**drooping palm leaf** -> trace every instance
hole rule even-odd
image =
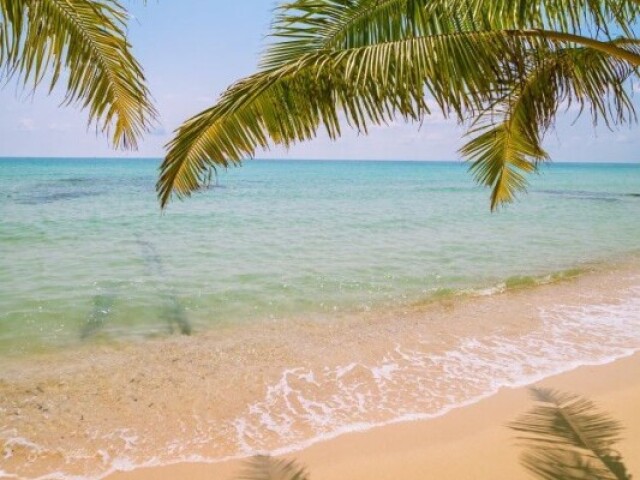
[[[547,389],[533,389],[532,393],[538,405],[509,426],[520,434],[518,438],[526,450],[521,460],[524,466],[537,477],[546,480],[627,480],[631,478],[614,446],[618,440],[622,429],[621,425],[606,414],[599,412],[592,402],[578,396]]]
[[[492,105],[477,120],[478,127],[468,133],[475,137],[461,148],[462,155],[471,161],[471,170],[479,183],[491,188],[491,209],[495,210],[499,205],[511,202],[517,192],[526,189],[525,173],[537,171],[538,163],[549,159],[541,144],[544,134],[551,125],[559,109],[564,105],[569,108],[573,102],[578,104],[580,111],[589,107],[594,122],[602,119],[608,126],[637,120],[634,105],[624,84],[634,73],[634,69],[625,62],[596,50],[581,48],[565,48],[547,52],[531,71],[522,84],[516,84],[499,105]]]
[[[89,111],[89,121],[111,136],[115,145],[127,148],[136,147],[138,139],[147,130],[155,115],[143,72],[133,55],[126,36],[127,12],[117,0],[0,0],[0,66],[7,76],[17,76],[27,85],[37,86],[46,81],[51,89],[60,82],[66,83],[65,104],[77,104]]]
[[[292,53],[298,55],[312,48],[348,48],[397,40],[413,36],[435,35],[449,32],[454,28],[459,31],[516,30],[545,28],[551,31],[579,34],[586,29],[596,30],[606,39],[610,40],[609,29],[624,32],[627,37],[632,35],[631,27],[640,14],[640,2],[627,0],[596,2],[589,0],[417,0],[297,0],[284,3],[277,12],[272,35],[277,41],[266,54],[263,64],[267,66],[289,61]]]
[[[396,114],[419,121],[429,110],[424,99],[424,88],[428,89],[436,100],[442,104],[448,115],[452,110],[460,115],[466,110],[479,109],[484,101],[475,85],[487,83],[487,79],[496,76],[497,68],[503,57],[496,54],[495,42],[504,43],[504,39],[489,36],[476,40],[455,37],[414,39],[348,50],[344,52],[307,54],[298,63],[262,72],[238,82],[225,92],[217,104],[193,118],[180,127],[162,166],[158,189],[163,207],[173,193],[183,197],[198,188],[210,167],[232,165],[255,153],[256,148],[267,148],[270,141],[287,146],[293,143],[314,138],[322,124],[332,138],[339,137],[344,122],[364,132],[370,123],[379,124],[389,120]],[[476,59],[488,57],[483,64],[486,68],[478,68],[465,77],[456,73],[463,63],[468,68]],[[438,56],[429,55],[437,50]]]
[[[539,65],[546,53],[578,45],[634,66],[640,65],[640,55],[626,44],[613,42],[604,27],[599,38],[581,36],[586,23],[596,27],[604,22],[626,32],[620,24],[638,15],[638,2],[622,0],[607,2],[549,0],[537,3],[513,0],[491,2],[467,0],[298,0],[283,5],[274,25],[275,42],[264,56],[260,72],[231,86],[213,107],[195,116],[178,129],[163,163],[157,187],[161,205],[165,206],[173,194],[183,197],[198,189],[213,167],[235,165],[271,143],[286,145],[314,138],[322,125],[332,138],[340,136],[342,122],[366,133],[368,124],[383,123],[397,115],[420,121],[429,111],[424,93],[433,99],[445,115],[454,115],[459,122],[480,114],[509,92],[514,93]],[[525,184],[515,174],[505,184],[503,199],[511,199],[516,188]],[[524,147],[522,136],[510,134],[503,136]],[[566,26],[566,32],[548,30],[554,26]],[[540,152],[536,145],[530,144],[529,152]],[[494,151],[487,159],[502,157]],[[591,98],[575,98],[579,102],[589,102]],[[562,6],[572,7],[562,14]]]
[[[482,128],[483,132],[469,142],[461,149],[461,153],[472,161],[470,169],[478,182],[492,189],[490,200],[490,207],[492,211],[497,209],[500,205],[512,202],[516,193],[525,190],[527,185],[525,174],[536,171],[538,162],[548,160],[548,154],[541,148],[538,136],[532,136],[528,129],[526,112],[514,105],[512,110],[505,114],[505,119],[500,123],[489,128]],[[471,134],[477,133],[473,130]]]
[[[293,461],[275,459],[269,456],[257,456],[246,462],[246,468],[239,478],[239,480],[308,480],[308,476],[304,468],[300,466]]]

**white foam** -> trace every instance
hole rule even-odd
[[[586,365],[604,364],[632,354],[640,349],[640,288],[631,288],[621,301],[615,303],[560,306],[540,312],[543,326],[519,337],[496,335],[463,339],[453,348],[443,353],[433,354],[428,349],[396,347],[379,361],[369,365],[354,363],[302,374],[299,370],[286,370],[279,383],[269,388],[265,400],[253,404],[241,419],[244,428],[238,432],[238,442],[244,452],[263,451],[271,446],[274,453],[289,452],[344,433],[402,421],[431,418],[495,394],[501,388],[528,385],[550,376]],[[310,377],[322,388],[308,389],[293,386],[289,381],[294,378],[299,381]],[[282,441],[273,449],[273,435],[263,435],[265,431],[279,433]]]
[[[7,472],[1,469],[0,470],[0,478],[18,478],[18,476],[14,474],[10,474]]]
[[[13,449],[21,447],[32,452],[29,456],[34,457],[45,450],[42,447],[27,439],[18,435],[15,431],[10,432],[6,431],[1,433],[1,437],[7,438],[4,442],[3,458],[8,459],[13,456]]]

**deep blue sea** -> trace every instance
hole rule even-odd
[[[15,354],[72,346],[82,341],[117,342],[176,333],[195,333],[222,325],[290,317],[322,318],[335,312],[363,311],[418,302],[442,293],[485,288],[529,278],[535,278],[620,257],[640,250],[640,164],[552,164],[531,178],[530,190],[515,203],[492,215],[489,210],[489,192],[475,184],[463,163],[308,161],[248,161],[243,167],[223,172],[215,186],[185,201],[172,203],[164,214],[160,211],[154,189],[159,159],[23,159],[3,158],[0,167],[0,352]]]

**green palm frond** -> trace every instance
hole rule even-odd
[[[472,162],[470,169],[478,182],[492,189],[490,200],[490,206],[492,211],[496,210],[500,205],[512,202],[517,192],[525,190],[527,185],[525,174],[536,171],[538,162],[548,160],[548,154],[541,148],[538,132],[532,133],[529,128],[527,114],[522,108],[515,107],[506,114],[502,122],[487,129],[483,128],[481,133],[462,148],[460,152]]]
[[[475,31],[542,28],[569,33],[579,34],[586,29],[597,30],[602,37],[610,40],[609,30],[623,31],[627,37],[632,35],[631,27],[640,15],[640,2],[625,0],[598,2],[587,0],[415,0],[297,0],[284,3],[277,11],[272,36],[276,41],[263,60],[265,67],[280,65],[291,58],[291,54],[308,53],[309,48],[348,48],[396,40],[413,36],[435,35],[450,32],[454,29],[458,31]]]
[[[526,449],[522,459],[523,465],[538,478],[545,480],[627,480],[631,478],[614,447],[622,430],[621,425],[606,414],[599,412],[592,402],[578,396],[547,389],[533,389],[532,393],[538,405],[509,426],[519,433],[519,440]]]
[[[148,129],[156,114],[145,81],[143,71],[133,55],[126,36],[127,12],[116,0],[0,0],[0,66],[7,76],[17,76],[27,85],[37,86],[46,81],[51,89],[60,82],[66,83],[65,104],[76,104],[88,110],[90,122],[111,136],[115,145],[126,148],[135,148],[140,137]]]
[[[398,115],[418,122],[430,113],[426,97],[433,99],[441,112],[462,122],[484,114],[489,106],[500,105],[506,113],[513,109],[515,95],[552,53],[577,46],[625,64],[631,70],[640,65],[640,56],[631,39],[612,40],[604,27],[593,37],[582,36],[582,30],[605,23],[626,32],[618,23],[637,18],[639,2],[618,0],[604,2],[552,0],[529,2],[522,0],[432,0],[299,0],[282,5],[273,28],[275,42],[264,56],[261,71],[232,85],[220,98],[217,104],[187,121],[177,131],[161,169],[157,189],[161,204],[164,208],[173,194],[181,199],[199,188],[215,168],[235,165],[273,143],[286,146],[314,138],[322,126],[332,139],[340,136],[343,123],[366,134],[368,125],[384,123]],[[490,152],[478,145],[469,152],[497,159],[509,152],[516,169],[505,170],[510,178],[493,172],[482,181],[494,185],[496,177],[506,179],[494,205],[513,198],[515,191],[525,185],[522,173],[531,171],[531,158],[543,159],[538,132],[527,126],[524,106],[508,116],[513,119],[482,140]],[[569,97],[573,101],[593,107],[592,99],[618,102],[619,89],[609,98],[584,90],[574,89]],[[604,78],[596,90],[609,90]],[[564,25],[567,31],[549,30]],[[489,141],[499,135],[500,142]],[[594,107],[601,111],[601,102]]]
[[[460,150],[461,154],[471,162],[471,170],[478,182],[492,189],[491,198],[491,209],[512,201],[516,193],[526,189],[525,174],[536,171],[539,162],[550,159],[541,145],[544,134],[552,124],[562,104],[568,108],[575,102],[581,111],[588,107],[595,124],[601,118],[607,126],[637,121],[633,102],[625,88],[625,83],[634,73],[634,69],[625,62],[598,51],[582,47],[561,49],[545,53],[522,84],[517,84],[500,104],[491,106],[475,121],[481,125],[470,131],[469,136],[477,135]]]
[[[166,205],[172,194],[183,197],[197,189],[208,175],[209,168],[226,167],[254,155],[257,148],[268,148],[269,141],[286,146],[315,137],[321,125],[333,139],[341,135],[341,122],[366,133],[368,125],[385,123],[396,116],[418,121],[430,112],[424,96],[425,88],[447,116],[453,114],[461,118],[467,111],[479,111],[493,94],[491,83],[509,74],[502,67],[506,49],[517,50],[509,45],[510,39],[500,34],[452,34],[438,37],[422,37],[349,49],[344,51],[311,53],[290,64],[261,72],[236,83],[225,92],[215,106],[197,115],[181,126],[170,144],[157,186],[162,205]]]
[[[309,477],[304,468],[299,466],[293,461],[287,461],[273,458],[269,456],[257,456],[246,462],[246,468],[239,478],[239,480],[308,480]]]

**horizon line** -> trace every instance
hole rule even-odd
[[[452,160],[400,159],[370,159],[366,158],[352,159],[326,158],[246,158],[241,163],[259,161],[286,162],[354,162],[372,163],[376,162],[381,163],[432,163],[463,164],[468,162],[464,160]],[[0,160],[38,160],[42,159],[55,160],[128,160],[135,161],[137,160],[148,161],[152,160],[157,161],[164,159],[162,156],[143,156],[139,157],[131,156],[82,156],[78,155],[70,156],[30,156],[26,155],[12,156],[8,156],[0,155]],[[616,165],[625,165],[640,164],[640,159],[638,160],[618,160],[614,161],[600,160],[592,160],[568,161],[564,160],[543,162],[542,165],[565,164],[593,164]]]

